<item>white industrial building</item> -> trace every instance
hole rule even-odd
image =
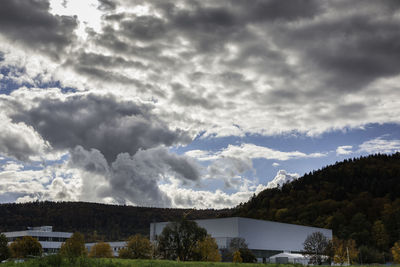
[[[303,244],[307,236],[315,232],[320,232],[325,235],[328,239],[332,240],[332,230],[328,229],[298,225],[246,218],[238,217],[231,217],[227,218],[194,220],[199,226],[205,228],[210,235],[215,239],[220,249],[225,248],[228,246],[232,238],[243,238],[259,261],[264,262],[274,255],[285,252],[290,253],[300,253],[303,249]],[[156,222],[150,224],[150,241],[157,241],[157,236],[161,234],[164,228],[169,222]]]
[[[2,232],[8,238],[9,244],[19,238],[26,236],[30,236],[36,238],[42,246],[43,252],[49,254],[58,252],[61,246],[61,244],[71,237],[72,233],[66,232],[53,232],[52,226],[42,226],[38,227],[28,227],[27,230],[22,231],[8,232]]]

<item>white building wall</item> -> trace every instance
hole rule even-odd
[[[229,218],[211,219],[195,220],[199,226],[205,228],[210,235],[216,239],[219,248],[225,248],[229,243],[232,238],[239,237],[244,238],[248,245],[249,249],[258,250],[289,251],[297,252],[302,251],[304,242],[308,235],[318,231],[323,233],[328,239],[332,239],[332,230],[320,228],[312,227],[268,221],[245,218],[237,217],[231,217]],[[161,222],[150,224],[150,240],[154,241],[156,237],[161,234],[168,222]]]
[[[307,236],[315,232],[322,232],[328,239],[332,239],[332,230],[291,224],[245,218],[239,218],[239,236],[245,239],[249,249],[266,250],[271,250],[288,251],[299,252],[303,250],[303,244]]]

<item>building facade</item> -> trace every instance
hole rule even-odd
[[[259,261],[265,261],[272,256],[283,252],[300,253],[303,249],[303,244],[307,236],[315,232],[320,232],[325,235],[328,239],[332,240],[332,230],[328,229],[298,225],[261,220],[238,217],[230,217],[228,218],[210,219],[194,220],[199,226],[205,228],[210,235],[215,238],[219,248],[227,248],[232,238],[243,238]],[[161,234],[163,229],[170,222],[156,222],[150,224],[150,241],[157,241],[157,236]]]
[[[57,253],[61,246],[61,244],[71,237],[72,233],[66,232],[53,232],[52,226],[42,226],[38,227],[28,227],[27,230],[22,231],[8,232],[2,232],[8,238],[9,244],[17,239],[25,236],[29,236],[33,237],[37,239],[41,245],[44,253],[48,254]]]

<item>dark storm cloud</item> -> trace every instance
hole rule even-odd
[[[98,96],[91,94],[86,96],[77,96],[69,97],[64,101],[56,99],[39,99],[37,106],[29,110],[16,110],[11,117],[16,122],[23,122],[31,126],[56,149],[68,149],[80,145],[86,149],[94,148],[99,150],[109,162],[113,161],[119,153],[126,152],[134,155],[139,149],[145,149],[161,145],[169,146],[177,143],[190,141],[189,137],[181,130],[170,130],[166,124],[151,114],[151,107],[143,104],[138,104],[128,101],[119,101],[111,95],[105,96]]]
[[[261,74],[272,74],[283,79],[298,79],[300,74],[311,70],[312,77],[331,87],[344,91],[358,90],[381,77],[388,77],[398,74],[400,70],[397,60],[400,55],[398,24],[394,11],[399,5],[394,1],[385,1],[379,2],[367,1],[365,6],[370,9],[366,12],[357,12],[356,8],[364,3],[356,0],[353,5],[340,2],[298,0],[289,2],[285,1],[267,0],[264,1],[225,1],[221,2],[193,1],[178,5],[173,2],[157,1],[151,3],[155,9],[163,14],[163,19],[149,16],[138,17],[127,14],[115,14],[111,15],[114,22],[119,22],[121,30],[117,31],[110,28],[102,35],[97,35],[98,41],[117,51],[129,53],[136,51],[137,56],[145,54],[133,42],[137,40],[152,41],[152,45],[144,49],[151,49],[151,56],[146,59],[162,54],[163,48],[162,40],[172,40],[180,36],[185,37],[195,46],[197,55],[202,55],[223,52],[227,43],[238,45],[238,55],[234,58],[219,63],[235,68],[245,68],[255,70]],[[295,67],[289,65],[285,49],[293,50],[301,59],[301,66]],[[259,36],[249,30],[249,26],[254,27],[261,33],[266,34],[268,42],[264,42]],[[121,41],[122,36],[128,37],[132,41]],[[271,49],[271,44],[280,48]],[[169,58],[170,62],[179,60]]]
[[[374,15],[370,14],[354,14],[344,18],[340,16],[302,26],[291,28],[284,35],[285,45],[301,52],[304,64],[320,68],[314,70],[316,75],[321,74],[320,79],[326,76],[325,83],[342,91],[352,91],[359,90],[373,81],[382,77],[389,77],[400,73],[400,65],[396,63],[400,57],[400,36],[398,32],[399,21],[393,15],[383,12],[378,12]],[[378,14],[385,17],[377,19]]]
[[[173,99],[174,103],[175,101],[179,103],[184,106],[199,106],[203,108],[209,109],[213,109],[217,108],[219,104],[216,96],[207,95],[200,92],[198,96],[193,94],[186,88],[182,85],[177,83],[175,83],[171,85],[171,86],[173,90]],[[198,91],[201,91],[206,92],[205,88],[198,87]]]
[[[106,188],[102,187],[98,192],[92,192],[101,197],[112,197],[120,204],[126,204],[128,200],[132,203],[143,206],[160,206],[167,207],[171,206],[171,201],[169,197],[159,189],[158,182],[165,176],[171,174],[185,183],[197,181],[200,179],[199,168],[194,162],[187,157],[169,153],[166,149],[161,147],[138,151],[132,156],[126,153],[119,154],[114,162],[109,166],[100,151],[94,149],[88,151],[79,146],[71,151],[71,157],[70,166],[81,168],[89,172],[105,175],[108,185]]]
[[[93,53],[86,53],[82,52],[84,53],[79,54],[77,58],[78,58],[79,65],[88,66],[100,66],[105,68],[116,67],[132,67],[140,69],[147,69],[147,66],[142,63],[143,62],[137,61],[131,61],[119,56],[109,56],[101,54]],[[72,62],[69,63],[72,64]]]
[[[289,21],[302,19],[307,18],[311,18],[319,14],[322,10],[321,5],[321,1],[313,0],[295,0],[290,1],[268,0],[258,0],[254,1],[231,1],[233,6],[238,5],[242,7],[243,12],[243,16],[249,21],[255,22],[272,21],[276,20],[281,21]]]
[[[0,151],[3,155],[7,155],[16,159],[23,161],[29,161],[30,157],[37,155],[37,151],[36,147],[32,146],[31,140],[22,134],[18,132],[11,132],[4,128],[3,128],[0,134]]]
[[[55,58],[59,58],[59,55],[67,45],[71,44],[75,37],[73,32],[77,25],[77,21],[75,17],[53,15],[49,13],[49,2],[45,0],[2,0],[0,11],[0,33],[13,41],[19,42],[32,48],[37,49]]]
[[[104,11],[110,11],[115,9],[117,5],[114,1],[110,0],[98,0],[99,2],[99,4],[98,9]]]
[[[131,38],[148,41],[152,40],[156,38],[160,38],[165,33],[165,29],[164,22],[160,19],[154,17],[148,16],[139,16],[141,17],[136,17],[131,20],[125,20],[121,22],[122,29],[122,33],[127,36]]]

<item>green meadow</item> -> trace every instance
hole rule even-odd
[[[163,260],[142,260],[120,259],[102,259],[82,258],[78,258],[73,262],[67,261],[69,260],[55,257],[46,257],[38,259],[31,259],[21,263],[15,262],[9,262],[0,264],[0,267],[9,267],[13,266],[24,267],[90,267],[136,267],[193,267],[200,266],[231,267],[252,267],[256,266],[279,267],[299,267],[303,265],[283,264],[272,264],[250,263],[236,263],[214,262],[182,262]],[[375,265],[368,265],[368,267],[372,267]],[[356,266],[360,267],[361,265]]]
[[[24,267],[46,267],[48,266],[55,267],[117,267],[185,267],[207,266],[224,267],[237,266],[243,267],[266,266],[272,267],[276,266],[283,267],[294,267],[295,265],[258,264],[256,263],[234,263],[212,262],[196,262],[192,261],[188,262],[182,262],[163,260],[142,260],[120,259],[102,259],[82,258],[78,258],[73,262],[67,261],[69,260],[55,257],[46,257],[38,259],[31,259],[21,263],[11,262],[0,264],[0,267],[9,267],[13,266]]]

